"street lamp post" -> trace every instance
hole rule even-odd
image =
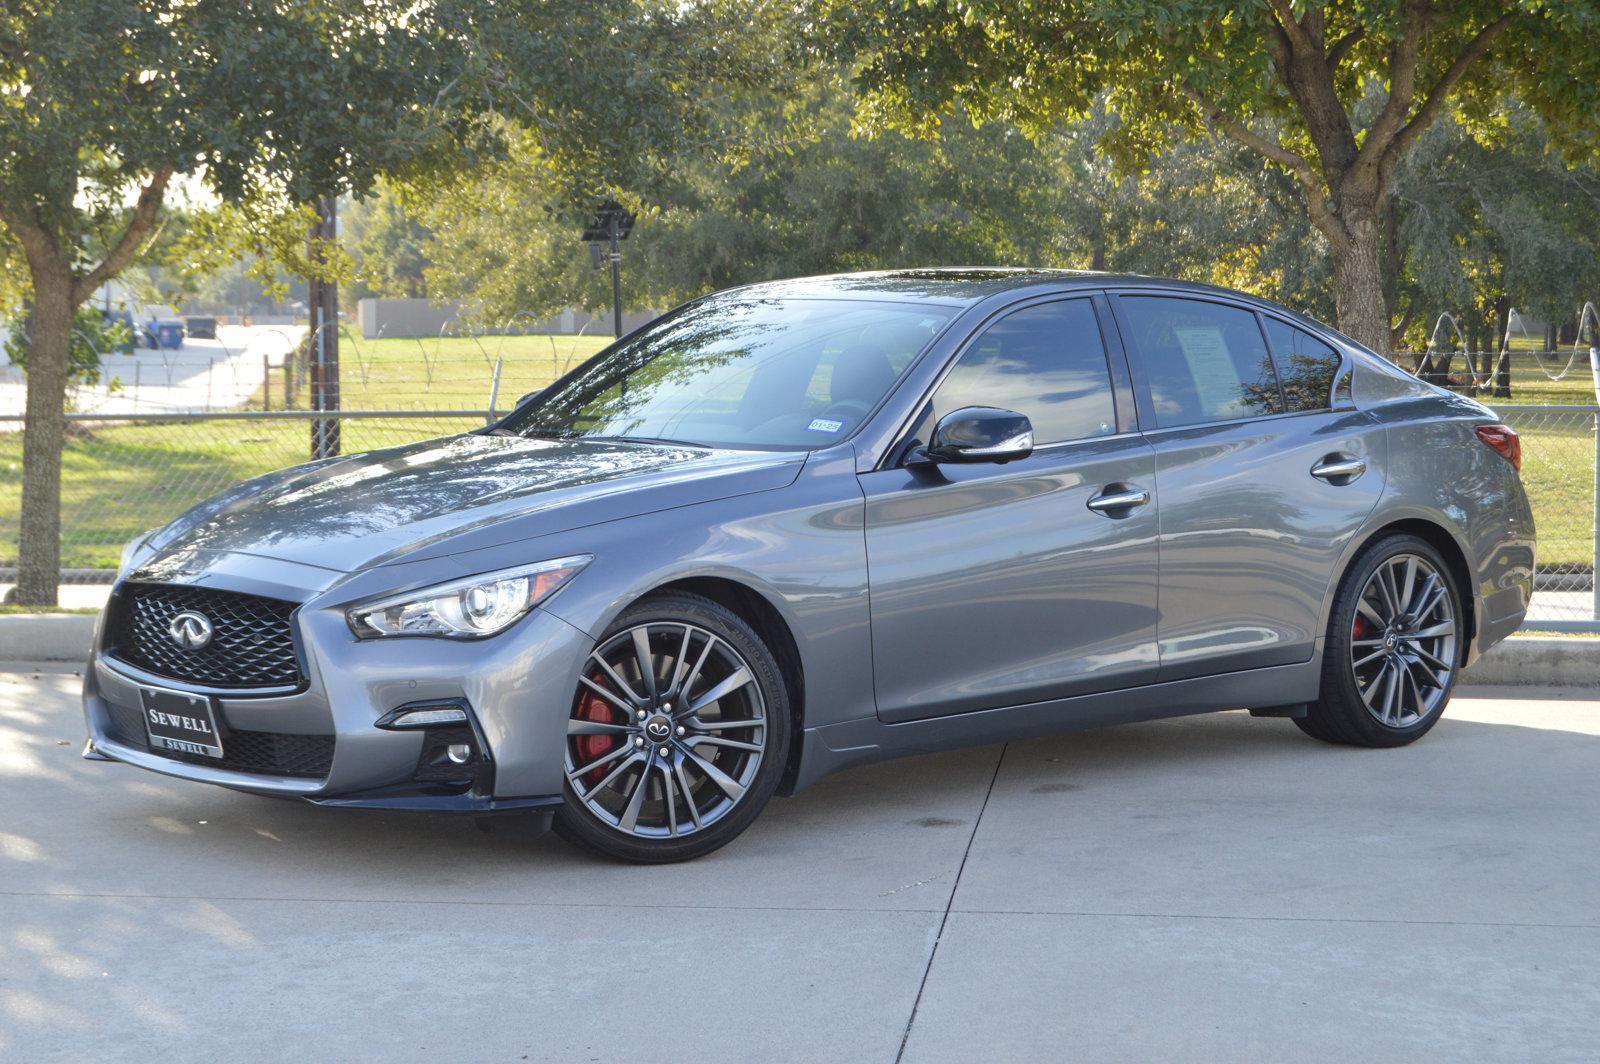
[[[622,333],[621,264],[620,242],[628,238],[634,223],[634,216],[613,199],[608,199],[598,207],[595,216],[583,233],[582,239],[590,245],[592,258],[597,269],[603,264],[599,246],[603,242],[609,246],[609,254],[604,258],[610,262],[612,287],[614,335],[620,337]]]

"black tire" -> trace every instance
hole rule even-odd
[[[759,699],[745,691],[750,719],[763,719],[762,729],[737,729],[689,736],[684,743],[732,734],[735,739],[764,740],[759,762],[737,798],[714,789],[712,779],[686,761],[688,748],[670,738],[675,754],[663,756],[659,765],[646,750],[641,776],[655,766],[669,779],[638,783],[655,788],[648,800],[665,817],[665,803],[670,803],[674,814],[688,811],[684,801],[696,801],[695,794],[708,794],[727,805],[715,820],[680,836],[642,837],[613,823],[587,804],[574,788],[573,775],[579,757],[570,737],[563,805],[556,812],[552,826],[561,837],[604,856],[635,863],[666,863],[692,859],[714,851],[736,838],[754,821],[774,792],[784,771],[789,748],[791,711],[786,686],[775,656],[747,622],[724,606],[696,594],[675,591],[648,596],[624,611],[595,645],[598,654],[621,634],[647,625],[646,645],[677,628],[690,640],[689,628],[716,636],[748,668]],[[664,697],[679,668],[664,657],[657,664]],[[683,777],[694,789],[670,792],[678,778],[669,768],[674,757],[684,766]],[[578,717],[589,688],[581,686],[574,696],[573,717]],[[723,751],[714,747],[708,757],[720,765]],[[596,772],[579,776],[580,782],[591,783]],[[692,730],[699,713],[684,719]],[[634,682],[647,687],[641,670]]]
[[[1459,675],[1467,633],[1458,587],[1444,558],[1432,544],[1414,535],[1394,534],[1371,543],[1355,558],[1340,584],[1330,616],[1324,649],[1319,697],[1295,723],[1307,734],[1326,742],[1376,748],[1396,747],[1412,743],[1434,727],[1447,705]],[[1442,579],[1455,632],[1451,648],[1450,669],[1442,685],[1427,688],[1431,706],[1403,724],[1384,723],[1361,695],[1353,651],[1369,652],[1367,646],[1355,647],[1356,627],[1370,622],[1357,620],[1358,602],[1381,566],[1401,564],[1406,556],[1422,559]]]

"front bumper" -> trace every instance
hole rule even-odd
[[[90,743],[86,751],[164,774],[248,792],[338,806],[484,813],[547,807],[561,802],[566,720],[582,664],[593,645],[589,635],[538,608],[506,632],[482,641],[411,638],[357,641],[337,609],[318,609],[314,600],[296,612],[295,635],[304,660],[306,683],[295,691],[266,694],[212,689],[145,672],[96,649],[85,672],[83,699]],[[147,747],[135,729],[142,720],[140,685],[209,695],[225,735],[263,736],[284,758],[242,768]],[[432,731],[383,729],[376,722],[403,705],[453,702],[469,708],[475,760],[457,771],[430,771],[425,755]]]

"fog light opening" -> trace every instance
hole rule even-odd
[[[453,764],[464,765],[470,762],[473,757],[472,747],[465,743],[450,744],[446,750],[446,756]]]

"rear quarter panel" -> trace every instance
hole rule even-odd
[[[1535,530],[1532,512],[1519,477],[1511,465],[1476,437],[1475,427],[1497,421],[1492,411],[1477,402],[1415,380],[1395,378],[1400,371],[1387,368],[1357,376],[1357,401],[1384,425],[1388,438],[1388,476],[1385,494],[1360,541],[1364,543],[1381,528],[1398,521],[1423,520],[1446,528],[1466,558],[1475,631],[1468,650],[1468,662],[1518,628],[1524,619],[1531,598],[1535,557]]]

